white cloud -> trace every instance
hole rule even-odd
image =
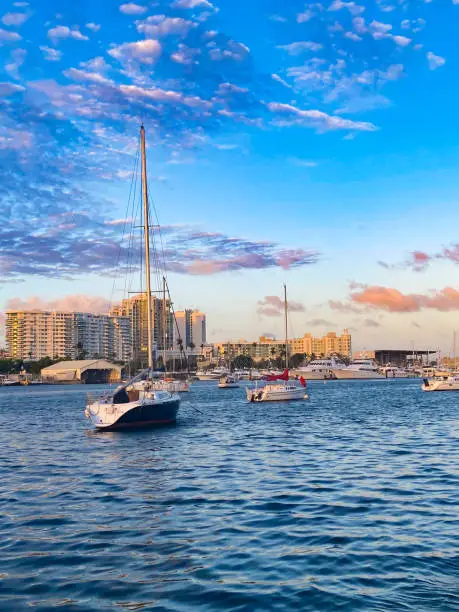
[[[272,79],[277,82],[290,89],[292,89],[294,88],[290,85],[283,79],[277,74],[275,74],[275,73],[271,75]]]
[[[138,32],[142,33],[151,38],[160,38],[165,36],[174,35],[185,36],[193,28],[197,25],[191,21],[180,18],[170,18],[163,15],[156,15],[150,17],[143,21],[137,23],[137,28]]]
[[[315,161],[296,158],[291,158],[290,161],[293,164],[300,167],[307,167],[309,168],[318,166],[318,163]]]
[[[0,97],[4,97],[18,92],[24,91],[24,87],[12,83],[4,82],[0,82]]]
[[[398,45],[404,47],[410,44],[412,39],[409,38],[404,36],[399,35],[395,35],[391,37],[394,42]]]
[[[130,61],[135,60],[142,63],[151,65],[154,64],[160,55],[162,50],[160,43],[154,39],[148,39],[131,43],[125,43],[117,47],[115,47],[108,52],[111,56],[120,61]]]
[[[441,66],[445,64],[446,62],[445,58],[444,58],[433,53],[429,51],[426,55],[428,62],[430,70],[434,70]]]
[[[8,26],[14,26],[18,27],[22,25],[26,21],[29,19],[30,15],[23,13],[6,13],[2,18],[3,23]]]
[[[13,79],[19,80],[19,69],[23,64],[27,55],[27,51],[24,49],[15,49],[11,54],[10,59],[10,63],[5,65],[5,70]]]
[[[73,68],[71,68],[63,72],[65,76],[74,80],[80,81],[84,81],[104,85],[114,85],[113,81],[103,76],[96,72],[90,72]]]
[[[46,46],[39,46],[40,50],[44,53],[44,59],[47,61],[60,61],[62,57],[62,52],[56,49],[51,48]]]
[[[297,55],[307,50],[316,51],[320,50],[323,46],[319,43],[308,41],[299,41],[301,42],[296,42],[285,45],[280,45],[276,48],[282,49],[286,51],[291,55]]]
[[[354,121],[337,116],[331,115],[318,110],[302,110],[290,104],[276,103],[273,102],[268,104],[269,110],[274,114],[287,117],[285,119],[277,120],[278,124],[289,126],[290,125],[303,125],[315,127],[325,130],[336,130],[341,129],[363,131],[376,131],[377,127],[370,122]]]
[[[89,23],[87,23],[85,27],[90,30],[94,32],[98,32],[101,28],[101,26],[102,25],[91,22]]]
[[[125,3],[127,4],[122,4],[119,9],[122,13],[130,15],[140,15],[146,13],[148,9],[145,6],[139,5],[135,3]]]
[[[48,37],[55,42],[61,39],[66,39],[71,38],[75,40],[86,41],[90,39],[81,33],[77,28],[70,28],[66,26],[57,26],[48,31]]]
[[[343,35],[347,38],[356,42],[360,42],[362,39],[362,37],[357,34],[353,32],[347,32]]]
[[[173,7],[185,9],[190,9],[198,7],[203,7],[209,9],[215,10],[215,7],[207,0],[178,0],[173,3]]]
[[[330,6],[328,10],[331,11],[337,11],[342,9],[346,9],[353,15],[358,15],[365,11],[365,7],[358,5],[354,1],[345,2],[341,0],[334,0]]]
[[[0,29],[0,43],[3,42],[14,42],[20,40],[21,40],[21,36],[17,33],[8,31],[1,28]]]
[[[104,57],[98,56],[87,61],[79,63],[81,67],[88,69],[93,72],[103,72],[111,68],[111,66],[105,62]]]
[[[149,89],[132,85],[120,85],[119,90],[128,97],[133,98],[142,99],[146,101],[151,101],[169,103],[179,103],[191,107],[211,107],[212,104],[195,96],[184,96],[182,93],[170,90],[165,90],[158,88],[153,88]]]

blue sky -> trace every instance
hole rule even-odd
[[[1,206],[0,305],[100,309],[123,297],[127,245],[122,236],[141,120],[147,129],[150,188],[161,221],[171,287],[177,308],[193,305],[207,312],[210,339],[253,338],[264,332],[281,335],[282,317],[275,299],[285,281],[297,307],[291,318],[291,333],[353,330],[355,348],[412,346],[450,349],[459,303],[456,278],[459,255],[457,221],[459,130],[455,100],[457,90],[459,6],[449,1],[310,2],[265,0],[249,3],[236,0],[111,1],[89,2],[31,0],[27,2],[3,2],[0,18],[0,189]]]

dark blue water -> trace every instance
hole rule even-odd
[[[182,406],[177,425],[166,429],[123,433],[94,433],[83,418],[85,387],[0,388],[0,611],[65,609],[74,611],[149,610],[198,611],[335,610],[459,611],[459,393],[421,394],[419,381],[381,381],[373,382],[343,381],[310,384],[311,401],[282,404],[246,404],[243,389],[218,391],[212,383],[196,384]],[[205,414],[199,414],[188,406],[188,398]]]

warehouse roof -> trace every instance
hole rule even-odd
[[[57,372],[77,370],[83,372],[89,370],[117,370],[121,373],[122,367],[116,364],[111,363],[105,360],[100,359],[96,360],[90,360],[62,361],[43,369],[41,373],[47,373],[52,374]]]

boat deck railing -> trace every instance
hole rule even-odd
[[[109,396],[107,395],[102,395],[94,393],[88,392],[87,391],[86,398],[86,405],[89,406],[100,402],[104,403],[105,400],[108,404],[109,402]]]

